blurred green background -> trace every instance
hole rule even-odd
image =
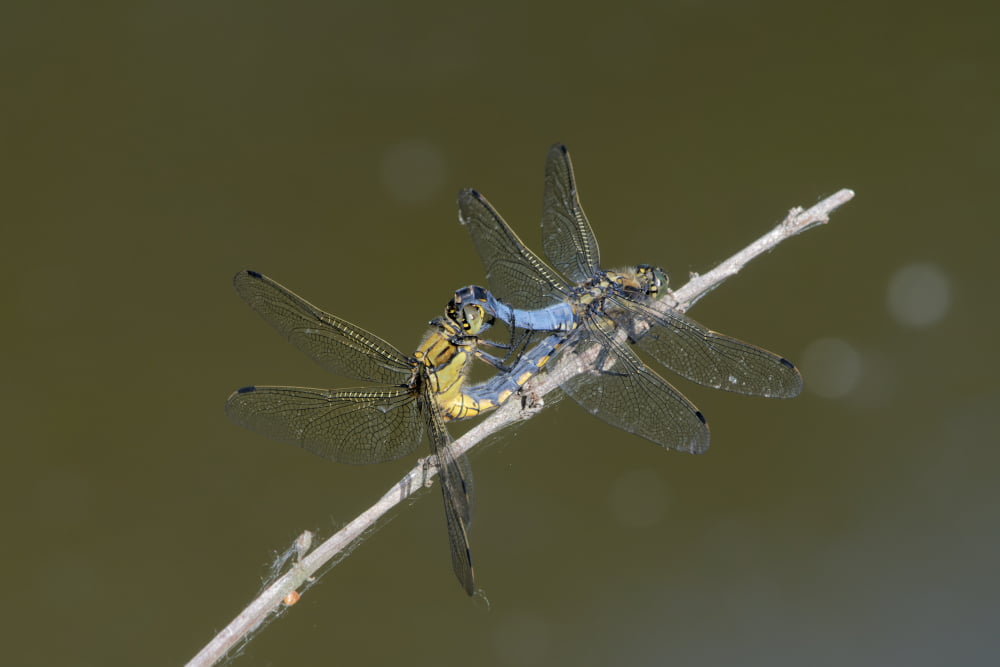
[[[457,286],[485,280],[471,243],[456,221],[455,192],[474,185],[536,249],[544,156],[551,142],[567,142],[607,268],[639,262],[661,263],[680,285],[689,271],[705,271],[770,228],[792,205],[809,205],[845,186],[858,194],[827,226],[787,242],[697,305],[691,315],[713,328],[758,343],[801,363],[808,390],[792,402],[752,399],[677,383],[710,418],[714,445],[704,457],[667,452],[600,422],[565,400],[476,456],[477,512],[472,537],[476,569],[490,606],[467,600],[451,574],[438,492],[423,495],[306,593],[300,603],[244,647],[234,664],[636,665],[991,664],[998,652],[998,431],[995,189],[1000,135],[995,3],[686,2],[583,4],[151,2],[19,3],[5,7],[0,36],[4,374],[4,664],[132,665],[184,663],[254,596],[272,558],[306,528],[327,536],[378,498],[416,459],[365,468],[333,465],[230,425],[221,408],[232,389],[254,383],[348,386],[355,382],[327,375],[272,332],[231,290],[232,274],[253,267],[409,352]]]

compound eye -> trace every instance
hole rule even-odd
[[[662,290],[666,289],[668,282],[668,278],[665,272],[658,267],[644,265],[640,270],[643,275],[647,285],[647,293],[654,297],[659,296]]]
[[[655,278],[655,282],[658,290],[662,289],[666,289],[669,283],[669,279],[665,271],[658,267],[653,267],[653,274]]]
[[[483,329],[484,313],[484,309],[480,306],[474,304],[470,304],[462,307],[462,325],[465,330],[474,334],[479,332]]]

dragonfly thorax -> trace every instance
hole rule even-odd
[[[639,297],[646,299],[658,299],[664,295],[669,281],[667,274],[660,268],[652,265],[640,264],[633,270],[612,271],[604,272],[602,282],[613,290],[624,294],[633,300]]]

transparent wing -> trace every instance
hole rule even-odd
[[[412,453],[422,441],[424,426],[414,391],[403,388],[326,390],[301,387],[252,386],[235,391],[226,402],[226,414],[235,423],[267,437],[298,446],[327,460],[350,464],[369,464],[391,461]]]
[[[550,149],[546,161],[542,219],[541,223],[544,253],[553,266],[572,282],[581,283],[593,277],[601,269],[598,243],[579,202],[569,153],[565,146],[557,144]]]
[[[687,379],[702,385],[748,395],[776,398],[790,398],[798,395],[802,388],[802,378],[795,366],[783,357],[753,345],[711,330],[680,313],[674,311],[663,313],[643,304],[617,297],[614,301],[615,320],[629,332],[633,340],[638,340],[638,345],[665,366]],[[645,332],[641,331],[644,321],[651,327]]]
[[[576,346],[579,354],[593,353],[598,348],[593,370],[574,377],[561,386],[565,393],[594,415],[612,425],[668,448],[691,453],[701,453],[708,448],[710,436],[704,417],[697,408],[665,380],[647,367],[626,347],[614,339],[617,328],[613,322],[603,318],[594,318],[586,322],[586,340]]]
[[[560,278],[539,258],[525,246],[513,231],[483,196],[475,190],[466,189],[459,193],[458,200],[460,222],[467,227],[484,264],[491,289],[495,296],[509,305],[519,308],[541,308],[563,299],[568,292],[568,285]]]
[[[391,385],[404,384],[413,373],[412,362],[392,345],[355,325],[322,311],[276,282],[254,271],[242,271],[234,277],[234,285],[239,295],[271,326],[314,361],[335,374]]]
[[[474,575],[468,533],[471,523],[473,487],[471,466],[465,456],[454,457],[451,452],[452,439],[445,426],[443,421],[430,396],[425,395],[422,403],[425,422],[430,439],[432,453],[436,456],[439,464],[439,475],[446,520],[453,571],[468,595],[473,595],[475,591]]]

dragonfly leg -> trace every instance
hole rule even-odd
[[[510,367],[505,363],[506,357],[503,359],[500,358],[485,352],[480,349],[476,349],[472,354],[478,359],[486,363],[495,368],[502,373],[506,373],[510,371]]]

